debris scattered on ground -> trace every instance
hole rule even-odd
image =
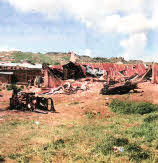
[[[13,91],[12,97],[10,99],[10,109],[20,110],[29,111],[35,111],[37,109],[47,111],[51,111],[55,112],[54,103],[53,105],[53,100],[51,98],[47,98],[36,96],[35,97],[35,93],[18,92],[15,88]]]
[[[104,86],[105,87],[101,89],[100,93],[104,95],[107,95],[114,94],[112,95],[117,94],[123,94],[128,93],[132,90],[135,91],[135,89],[138,89],[137,84],[138,83],[133,83],[129,81],[128,82],[115,84],[113,85],[109,85],[105,84]]]

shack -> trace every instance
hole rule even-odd
[[[35,76],[40,76],[42,75],[41,71],[42,67],[42,65],[38,64],[34,65],[27,63],[22,63],[24,64],[18,63],[0,63],[0,81],[1,83],[10,84],[14,84],[25,85],[29,83],[27,82],[33,80],[37,77]]]

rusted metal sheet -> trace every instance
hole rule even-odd
[[[113,79],[125,78],[129,78],[135,75],[136,73],[139,76],[141,76],[147,72],[145,71],[147,71],[145,66],[143,65],[145,64],[134,64],[136,65],[121,64],[105,63],[82,63],[82,65],[88,65],[93,69],[101,69],[106,71],[107,72],[107,76],[108,76]]]
[[[58,69],[62,70],[62,68],[63,70],[62,65],[53,65],[49,68],[53,69],[56,68],[54,69]]]

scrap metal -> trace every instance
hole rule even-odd
[[[14,89],[13,92],[12,97],[10,99],[10,109],[20,110],[29,111],[33,111],[37,109],[45,111],[50,111],[55,112],[54,103],[53,105],[53,100],[51,98],[47,98],[36,96],[35,97],[35,93],[32,93],[20,92],[16,89]]]
[[[128,81],[124,83],[118,83],[113,85],[109,85],[107,84],[103,86],[105,87],[101,89],[100,94],[107,95],[121,94],[125,94],[130,92],[131,90],[135,91],[135,89],[138,89],[137,84],[136,82],[133,83],[129,81]]]

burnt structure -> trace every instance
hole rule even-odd
[[[0,81],[1,83],[10,84],[14,84],[12,83],[17,84],[24,85],[28,84],[28,81],[35,81],[33,80],[37,77],[35,76],[40,76],[42,75],[41,70],[41,69],[40,65],[36,66],[38,65],[24,64],[7,63],[5,64],[0,64]]]
[[[71,62],[67,63],[69,64],[63,65],[63,70],[64,80],[71,79],[75,79],[75,80],[86,77],[85,73],[83,72],[85,72],[85,68],[81,65],[76,63]]]
[[[129,81],[128,81],[124,83],[120,83],[111,85],[104,85],[104,88],[101,89],[100,94],[107,95],[121,94],[125,94],[130,92],[131,90],[136,91],[135,89],[138,89],[137,84],[138,83],[133,83]]]
[[[17,63],[6,63],[4,64],[0,63],[0,83],[25,85],[29,83],[29,84],[34,85],[38,85],[38,87],[51,88],[55,88],[60,86],[64,83],[63,79],[64,80],[72,79],[77,80],[81,78],[91,77],[98,78],[103,77],[101,78],[107,81],[113,80],[111,81],[114,81],[121,82],[129,80],[133,81],[134,80],[146,79],[147,80],[152,78],[152,83],[158,83],[158,65],[156,64],[151,65],[153,66],[147,66],[143,64],[124,64],[102,63],[78,63],[70,61],[68,64],[62,65],[58,65],[50,67],[46,64],[40,65],[33,65],[26,63],[21,64]],[[38,82],[38,84],[35,84],[35,81],[39,81],[39,79],[44,82]]]

